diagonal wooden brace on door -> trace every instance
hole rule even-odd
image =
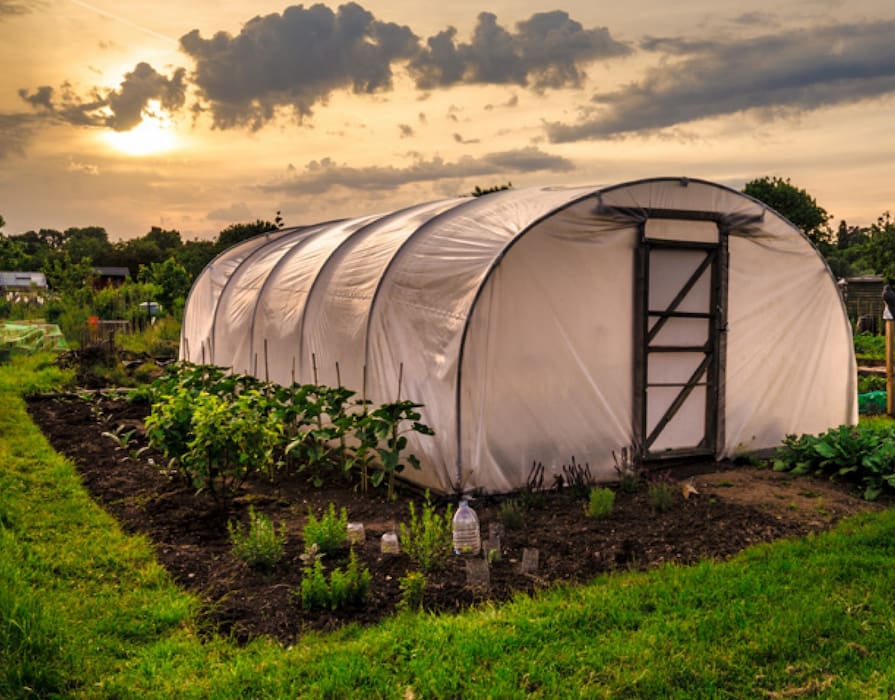
[[[687,296],[708,268],[714,262],[716,250],[710,250],[706,252],[706,257],[697,267],[693,273],[675,297],[664,311],[658,312],[649,309],[647,313],[651,316],[659,315],[658,320],[648,332],[647,339],[647,343],[651,342]]]
[[[711,354],[706,354],[702,361],[683,387],[681,391],[666,411],[646,440],[644,446],[647,452],[657,438],[662,432],[685,402],[695,388],[695,387],[702,383],[698,380],[705,373],[712,358]]]

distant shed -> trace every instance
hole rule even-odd
[[[125,267],[119,267],[102,266],[93,268],[94,276],[94,288],[99,289],[111,286],[116,287],[121,285],[130,278],[130,273],[129,268]]]
[[[861,325],[865,331],[880,332],[882,328],[882,317],[884,309],[882,294],[885,283],[884,277],[879,276],[860,276],[847,278],[844,293],[847,311],[850,321],[856,326]]]
[[[14,302],[25,301],[42,301],[48,286],[44,273],[31,271],[0,271],[0,295],[8,301]]]

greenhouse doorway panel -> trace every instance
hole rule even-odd
[[[673,221],[671,230],[663,230],[662,235],[675,235],[675,239],[648,238],[658,227],[648,228],[641,246],[637,296],[641,312],[638,321],[636,345],[641,361],[637,364],[635,426],[644,459],[656,459],[714,455],[719,429],[719,389],[722,360],[723,301],[721,293],[721,252],[717,226],[712,222]]]

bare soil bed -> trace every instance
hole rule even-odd
[[[243,641],[267,634],[288,644],[308,629],[332,629],[348,623],[371,624],[393,613],[401,597],[398,580],[414,567],[406,554],[390,555],[380,553],[380,536],[408,518],[408,500],[421,498],[409,489],[389,503],[380,490],[358,495],[349,483],[313,488],[302,475],[285,476],[274,484],[257,479],[225,509],[160,471],[164,458],[151,450],[130,454],[147,443],[142,426],[150,407],[113,395],[37,397],[29,402],[29,412],[56,450],[73,460],[93,498],[117,519],[126,531],[144,534],[154,546],[157,558],[179,584],[204,600],[208,626]],[[690,482],[698,492],[685,499],[676,487],[672,508],[663,514],[652,511],[645,486],[635,493],[617,492],[612,516],[604,521],[585,517],[584,503],[568,490],[544,492],[543,503],[526,511],[523,527],[505,530],[500,559],[492,563],[488,590],[468,588],[465,562],[459,557],[429,576],[424,605],[428,610],[455,611],[485,599],[505,600],[517,592],[532,592],[559,582],[579,583],[613,570],[645,569],[669,562],[689,564],[705,558],[724,559],[753,544],[825,530],[847,515],[884,506],[865,502],[853,486],[776,473],[766,468],[715,463],[676,467],[673,477]],[[360,608],[335,612],[303,611],[298,593],[302,570],[302,530],[310,507],[319,517],[330,502],[347,509],[350,520],[365,523],[366,540],[354,549],[372,575],[368,601]],[[230,554],[227,520],[246,521],[249,505],[287,527],[286,557],[269,572],[254,571]],[[499,522],[499,500],[482,497],[472,502],[487,536],[489,524]],[[136,430],[130,449],[122,451],[105,433],[119,428]],[[520,572],[523,548],[539,550],[539,567],[533,574]]]

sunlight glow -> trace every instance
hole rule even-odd
[[[162,112],[154,110],[148,114],[145,110],[139,125],[127,132],[110,131],[103,134],[104,141],[118,151],[126,155],[138,157],[156,155],[172,150],[179,144],[170,118]]]

